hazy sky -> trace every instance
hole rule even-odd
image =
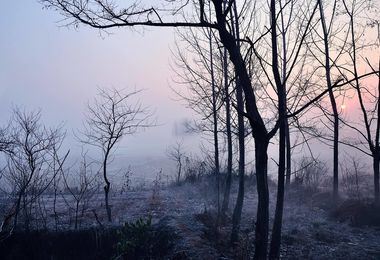
[[[62,19],[58,12],[42,9],[42,5],[30,0],[0,1],[0,124],[5,124],[10,115],[10,105],[24,105],[27,110],[42,108],[43,123],[48,126],[53,126],[65,121],[68,134],[65,148],[73,149],[72,129],[81,129],[85,102],[94,98],[97,92],[97,86],[107,87],[112,85],[117,88],[146,89],[139,97],[143,105],[150,105],[156,112],[161,126],[149,129],[134,136],[126,136],[118,153],[153,156],[162,155],[164,150],[174,138],[173,127],[184,119],[192,116],[191,112],[178,102],[171,100],[176,97],[169,87],[173,74],[169,65],[171,58],[170,48],[174,39],[174,30],[155,28],[149,31],[145,31],[143,35],[123,28],[115,30],[113,35],[101,35],[97,29],[82,26],[77,30],[70,28],[59,28],[57,22]]]
[[[42,108],[43,122],[48,126],[58,125],[61,121],[66,122],[67,135],[65,149],[80,151],[73,139],[72,131],[77,128],[82,129],[83,114],[86,102],[93,99],[97,93],[97,86],[107,87],[112,85],[117,88],[146,89],[139,97],[143,105],[150,105],[151,109],[155,109],[161,126],[149,129],[134,136],[126,136],[116,154],[129,156],[164,156],[164,150],[177,139],[183,136],[175,136],[173,131],[184,119],[193,117],[192,112],[172,98],[177,98],[170,88],[174,74],[169,65],[172,56],[170,50],[174,40],[174,30],[169,28],[152,28],[142,33],[132,32],[127,28],[119,28],[112,31],[113,35],[102,34],[96,29],[83,26],[76,30],[72,28],[57,27],[65,23],[58,23],[63,17],[57,12],[50,10],[43,10],[41,5],[34,0],[18,0],[16,1],[0,1],[0,125],[5,124],[10,115],[10,105],[24,105],[27,110]],[[348,117],[358,118],[356,101],[344,100],[347,107],[344,111]],[[195,137],[186,136],[185,145],[194,150],[199,146]],[[316,156],[323,155],[330,159],[332,155],[331,148],[315,149]],[[277,156],[277,149],[274,144],[270,149],[271,156]]]

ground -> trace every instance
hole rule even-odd
[[[226,224],[218,228],[218,237],[214,231],[217,201],[212,177],[205,177],[197,181],[185,181],[179,184],[159,185],[126,191],[121,194],[115,193],[111,199],[112,211],[114,218],[112,225],[107,223],[105,211],[102,207],[100,195],[98,208],[87,207],[81,227],[82,233],[73,231],[68,234],[66,230],[74,224],[62,221],[62,226],[49,234],[41,232],[33,236],[33,241],[47,239],[51,241],[49,245],[40,246],[36,244],[33,250],[38,259],[106,259],[116,255],[116,249],[112,246],[118,242],[117,230],[121,230],[124,222],[135,223],[140,217],[145,222],[151,214],[155,242],[151,242],[150,246],[154,245],[159,248],[150,249],[149,259],[251,259],[253,255],[254,223],[256,214],[257,198],[254,177],[247,177],[243,213],[239,243],[232,248],[229,244],[229,237],[231,229],[231,214],[236,199],[237,189],[236,178],[232,187],[229,211]],[[328,192],[308,191],[294,188],[287,193],[284,208],[281,255],[281,259],[380,259],[380,225],[366,225],[370,215],[379,213],[371,210],[370,203],[362,203],[352,200],[342,200],[338,210],[331,210],[329,204],[331,196]],[[0,252],[7,252],[9,259],[27,259],[32,253],[24,253],[25,258],[20,257],[21,253],[14,253],[22,247],[22,240],[10,237],[0,242]],[[272,226],[275,204],[276,187],[273,183],[270,187],[271,200],[270,209],[270,227]],[[88,236],[87,244],[83,244],[83,239],[72,238],[79,235]],[[371,224],[379,224],[380,215],[376,215]],[[68,242],[76,240],[76,247]],[[91,247],[96,248],[91,252],[86,250]],[[83,255],[75,252],[83,250]],[[134,259],[141,259],[141,254]],[[67,248],[63,244],[68,243]]]

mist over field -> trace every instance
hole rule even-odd
[[[379,3],[375,1],[337,0],[205,1],[41,0],[0,1],[0,174],[0,259],[139,259],[202,260],[379,259],[380,253],[380,37]]]

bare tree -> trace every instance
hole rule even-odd
[[[190,62],[179,44],[176,45],[176,53],[174,53],[176,68],[173,68],[179,79],[175,83],[186,84],[189,94],[187,95],[173,88],[175,93],[188,103],[187,106],[202,116],[202,121],[195,121],[193,125],[189,127],[191,131],[212,132],[212,142],[214,149],[214,166],[216,174],[216,181],[218,197],[218,209],[220,208],[219,187],[221,186],[220,169],[224,166],[219,162],[222,162],[223,154],[219,152],[220,148],[220,135],[223,134],[227,140],[227,176],[225,184],[224,196],[220,213],[223,220],[228,208],[229,197],[232,177],[232,136],[231,125],[230,96],[229,89],[230,85],[228,57],[225,48],[217,48],[218,41],[218,37],[212,29],[207,30],[203,29],[199,35],[194,29],[188,29],[186,34],[178,31],[182,43],[188,44],[187,51],[195,55]]]
[[[365,130],[359,132],[366,142],[373,160],[374,182],[374,194],[376,206],[380,207],[380,187],[379,183],[380,177],[380,171],[379,167],[380,161],[380,122],[379,118],[380,114],[379,104],[380,88],[380,74],[379,70],[380,64],[380,56],[378,62],[378,68],[374,70],[368,58],[364,59],[375,73],[377,74],[377,86],[374,87],[373,92],[368,90],[367,87],[360,85],[359,76],[359,62],[360,56],[359,52],[361,48],[358,45],[359,38],[361,34],[357,32],[356,25],[357,11],[364,7],[359,4],[357,5],[355,1],[351,3],[348,1],[343,1],[344,8],[349,17],[350,27],[350,35],[351,39],[352,53],[350,56],[353,66],[353,70],[349,71],[356,77],[355,83],[351,84],[356,91],[363,119]],[[380,39],[379,23],[375,20],[372,20],[375,24],[377,31],[377,43]],[[375,109],[366,109],[366,100],[374,105]],[[357,128],[352,126],[352,129],[360,130]]]
[[[244,117],[242,111],[244,111],[244,107],[243,90],[238,77],[237,76],[235,81],[236,85],[236,107],[238,114],[238,138],[239,160],[238,170],[239,180],[239,185],[238,194],[235,205],[233,213],[232,223],[231,242],[233,244],[237,242],[240,229],[241,218],[243,206],[245,189],[245,130]],[[232,13],[231,18],[234,22],[232,23],[233,27],[233,31],[237,40],[241,39],[240,38],[240,31],[237,8],[235,1],[231,10]],[[240,48],[239,43],[236,48]],[[234,75],[237,75],[236,70]]]
[[[74,170],[74,173],[67,171],[66,172],[62,171],[62,177],[64,186],[66,191],[68,191],[71,196],[74,200],[74,207],[72,204],[70,199],[65,197],[65,194],[62,194],[62,196],[67,205],[74,211],[74,229],[77,230],[81,227],[82,220],[86,209],[88,209],[90,201],[94,196],[99,189],[100,183],[97,179],[97,174],[93,172],[92,167],[92,162],[87,162],[87,156],[85,152],[82,156],[82,160],[80,163],[79,170]]]
[[[373,6],[367,4],[370,2],[361,2],[345,0],[341,2],[343,8],[339,15],[344,16],[341,20],[345,19],[347,26],[345,38],[346,44],[339,48],[344,55],[343,59],[345,63],[337,65],[337,61],[330,58],[331,62],[341,76],[346,77],[349,75],[354,79],[348,81],[350,88],[346,90],[357,98],[361,115],[360,122],[347,116],[347,118],[343,118],[339,117],[339,122],[345,127],[358,133],[358,138],[354,138],[350,135],[343,136],[338,142],[352,147],[372,157],[373,161],[374,183],[375,191],[374,195],[376,204],[379,205],[380,197],[379,179],[380,145],[380,123],[378,119],[380,113],[378,108],[380,87],[379,68],[380,62],[377,68],[372,65],[373,61],[373,57],[368,57],[366,53],[371,53],[372,48],[378,48],[379,36],[379,29],[378,25],[377,14],[371,13]],[[334,137],[330,137],[317,132],[318,137],[322,140],[334,141]],[[363,74],[361,74],[362,68],[361,64],[367,63],[371,72]],[[370,80],[364,82],[364,76],[372,76],[373,80],[377,81],[377,85],[372,85]],[[326,115],[327,113],[323,110]]]
[[[333,113],[334,136],[333,151],[333,196],[334,204],[337,205],[339,194],[339,180],[338,176],[339,158],[338,152],[339,138],[339,116],[336,101],[333,92],[331,88],[332,84],[332,80],[330,60],[331,59],[330,55],[329,38],[328,38],[332,23],[333,19],[331,19],[331,24],[327,26],[326,21],[324,7],[320,0],[318,2],[320,14],[324,46],[325,60],[324,66],[326,73],[326,84],[329,91],[329,96]],[[336,16],[335,15],[336,8],[336,1],[334,1],[334,9],[333,7],[332,17]]]
[[[17,229],[17,223],[21,210],[24,215],[25,227],[29,229],[30,213],[27,209],[45,189],[49,186],[57,172],[51,170],[50,164],[54,159],[53,155],[59,148],[65,136],[65,132],[62,131],[63,126],[62,124],[55,128],[47,128],[41,122],[41,110],[36,110],[28,112],[20,107],[12,107],[13,115],[6,130],[5,134],[12,143],[12,148],[5,153],[8,161],[7,169],[5,176],[15,196],[15,204],[13,208],[15,216],[14,228]]]
[[[359,202],[368,187],[367,179],[369,178],[368,172],[370,168],[365,162],[361,156],[354,155],[350,155],[347,153],[344,160],[340,165],[342,174],[342,185],[345,192],[347,196],[351,198],[356,198]]]
[[[177,184],[179,184],[181,176],[182,171],[183,161],[185,157],[185,153],[186,153],[185,149],[183,145],[183,140],[179,141],[181,142],[176,142],[170,146],[165,150],[165,153],[169,159],[173,160],[177,165]]]
[[[298,164],[298,168],[296,171],[296,177],[300,184],[313,191],[316,191],[327,177],[328,167],[326,163],[322,161],[315,158],[303,156],[299,159]]]
[[[83,137],[77,138],[83,143],[97,147],[101,150],[102,156],[102,163],[103,177],[106,185],[104,186],[105,196],[105,204],[107,213],[108,221],[112,222],[111,212],[111,208],[109,204],[109,193],[111,185],[107,173],[107,167],[112,160],[113,153],[116,148],[116,144],[120,142],[125,135],[131,135],[136,133],[141,130],[155,125],[155,121],[149,121],[153,114],[149,111],[148,107],[143,107],[139,100],[133,104],[129,104],[129,98],[141,92],[141,90],[131,92],[126,94],[121,90],[117,90],[115,87],[109,88],[99,88],[99,99],[95,98],[93,104],[87,103],[86,106],[87,107],[85,123],[85,129],[82,133]]]

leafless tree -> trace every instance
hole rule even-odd
[[[232,222],[231,243],[234,244],[238,241],[238,237],[240,229],[241,218],[244,200],[245,186],[245,151],[246,153],[245,144],[245,128],[244,117],[242,111],[244,111],[244,105],[243,90],[238,76],[235,80],[236,86],[236,109],[238,113],[237,117],[238,125],[237,124],[238,132],[238,138],[239,162],[238,167],[239,183],[238,194],[235,205],[233,213]],[[233,30],[235,36],[238,41],[240,40],[240,27],[236,2],[233,3],[233,8],[231,8],[231,18],[233,22],[232,24],[234,29]],[[234,75],[238,75],[235,67]],[[238,43],[237,48],[242,47]]]
[[[328,167],[326,163],[320,160],[313,158],[304,156],[299,159],[296,176],[300,184],[313,191],[316,191],[327,177]]]
[[[329,96],[333,113],[334,136],[333,151],[333,179],[334,177],[333,186],[333,196],[334,204],[336,205],[338,200],[339,192],[339,186],[338,184],[339,180],[338,176],[339,166],[339,154],[338,156],[339,148],[338,149],[339,141],[339,115],[335,98],[331,87],[333,83],[332,82],[331,67],[330,63],[331,57],[330,57],[329,34],[332,29],[333,19],[336,15],[336,6],[337,2],[335,0],[333,5],[331,18],[329,25],[325,15],[325,8],[320,0],[318,2],[321,21],[322,31],[322,37],[324,45],[324,49],[325,59],[324,66],[326,74],[326,84],[329,91]]]
[[[173,160],[176,163],[177,167],[177,184],[179,184],[181,176],[182,171],[183,161],[185,158],[186,151],[183,145],[184,140],[182,140],[179,142],[177,141],[166,149],[165,152],[165,153],[169,159]]]
[[[380,56],[378,60],[378,68],[376,69],[372,66],[368,57],[364,58],[364,59],[368,64],[377,77],[377,86],[373,86],[373,91],[369,91],[367,87],[361,84],[358,76],[359,74],[359,61],[362,57],[359,53],[362,49],[358,42],[362,33],[359,31],[364,27],[360,26],[357,30],[357,23],[356,19],[360,19],[357,14],[358,10],[367,7],[360,4],[355,4],[357,2],[343,1],[344,8],[349,17],[350,29],[350,43],[352,47],[352,52],[350,56],[353,65],[353,69],[349,71],[355,76],[356,80],[351,85],[356,91],[360,108],[363,118],[364,126],[365,130],[360,130],[359,128],[350,126],[350,128],[356,130],[364,138],[365,142],[368,146],[370,155],[373,159],[374,181],[374,190],[375,204],[380,207],[380,187],[379,183],[380,177],[380,172],[379,168],[380,160],[380,122],[379,118],[380,112],[379,106],[380,84],[380,74],[379,70],[380,64]],[[376,42],[378,43],[380,39],[379,22],[373,19],[374,24],[377,31],[377,37]],[[372,104],[375,108],[371,109],[366,108],[366,103]]]
[[[155,119],[151,121],[154,112],[150,112],[148,107],[143,107],[139,100],[131,105],[129,99],[141,92],[141,90],[131,92],[127,94],[123,90],[119,90],[114,87],[110,88],[104,88],[98,87],[99,98],[95,98],[92,104],[86,103],[87,110],[85,115],[86,117],[84,125],[85,129],[82,133],[82,137],[78,137],[79,141],[85,144],[94,146],[100,149],[102,156],[102,166],[103,176],[105,183],[104,189],[105,193],[105,205],[107,213],[108,221],[112,222],[111,212],[111,208],[109,204],[109,193],[111,185],[107,173],[107,166],[111,163],[113,153],[119,143],[125,135],[130,135],[135,134],[141,130],[155,125]]]
[[[368,184],[366,180],[369,177],[368,172],[370,169],[369,165],[367,165],[361,156],[354,155],[350,155],[347,153],[344,161],[340,165],[342,176],[342,180],[341,180],[343,188],[347,196],[351,198],[355,198],[360,201],[367,190]]]
[[[220,176],[220,172],[224,165],[220,163],[223,159],[223,155],[220,151],[221,137],[225,137],[227,144],[227,177],[225,183],[224,195],[221,209],[218,214],[224,219],[228,206],[232,175],[232,142],[230,98],[230,80],[228,58],[225,48],[218,48],[218,36],[214,31],[205,29],[198,31],[191,28],[184,32],[177,30],[178,34],[181,40],[176,46],[174,57],[175,66],[173,69],[177,75],[176,83],[185,84],[187,88],[187,94],[172,88],[179,97],[187,102],[187,106],[199,114],[202,118],[202,120],[195,121],[190,130],[200,131],[206,134],[210,132],[212,135],[212,143],[214,150],[214,166],[216,174],[216,182],[218,193],[222,182]],[[181,43],[187,45],[186,54],[183,50]],[[188,59],[188,53],[192,54],[192,60]],[[218,209],[220,208],[219,204],[219,194],[218,197]]]
[[[82,159],[78,170],[74,170],[73,172],[67,171],[66,172],[62,171],[62,178],[65,189],[65,191],[68,191],[71,196],[74,200],[74,206],[71,202],[70,198],[66,198],[64,193],[62,196],[69,208],[74,211],[74,229],[77,230],[81,227],[82,220],[85,212],[88,209],[90,201],[92,200],[94,196],[99,190],[100,184],[97,179],[98,175],[93,172],[92,166],[92,162],[87,162],[88,157],[87,157],[86,153],[82,154]]]
[[[14,227],[16,230],[18,218],[22,211],[26,227],[28,230],[30,218],[29,214],[31,205],[51,183],[57,173],[50,168],[51,164],[54,159],[53,152],[58,150],[65,136],[65,132],[62,131],[63,123],[55,128],[47,128],[41,122],[41,110],[36,110],[29,112],[22,108],[16,106],[12,108],[13,115],[6,130],[5,134],[13,145],[12,149],[6,152],[7,162],[8,162],[5,177],[13,191],[15,198],[15,203],[13,210],[15,216]]]

